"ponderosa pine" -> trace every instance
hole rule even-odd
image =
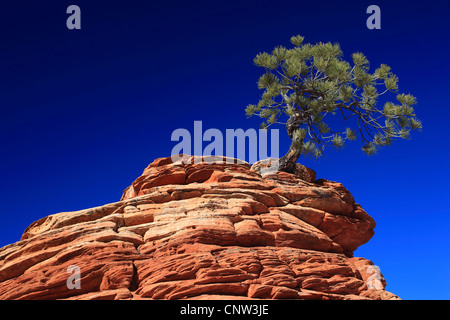
[[[258,54],[253,60],[256,65],[264,68],[265,72],[258,80],[258,88],[263,91],[260,101],[256,105],[251,104],[246,107],[246,116],[258,116],[265,120],[260,126],[267,128],[275,124],[284,124],[292,142],[289,151],[280,159],[279,171],[293,172],[297,159],[302,155],[312,155],[317,158],[323,155],[325,147],[331,146],[342,148],[347,140],[357,140],[360,136],[362,150],[369,155],[376,153],[377,149],[390,144],[394,138],[409,138],[411,130],[418,130],[422,128],[421,121],[417,119],[412,106],[416,104],[416,98],[410,94],[398,94],[398,78],[388,65],[382,64],[372,73],[369,72],[369,62],[365,55],[359,52],[352,54],[350,63],[343,59],[343,53],[338,43],[323,43],[311,44],[303,42],[304,37],[298,35],[290,38],[293,48],[288,49],[282,46],[276,47],[271,54],[264,52]],[[343,125],[340,130],[332,129],[325,121],[327,115],[337,115],[342,117]],[[287,117],[287,122],[282,121],[283,115]],[[382,107],[378,101],[384,99]]]

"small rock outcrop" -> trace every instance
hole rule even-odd
[[[263,175],[245,162],[231,158],[186,156],[175,164],[170,157],[157,159],[125,190],[119,202],[79,211],[54,214],[32,223],[25,231],[21,240],[0,249],[0,299],[336,299],[399,299],[395,295],[384,290],[386,281],[370,260],[353,257],[353,252],[373,236],[375,223],[342,184],[322,179],[316,180],[313,170],[298,168],[305,173],[302,180],[298,175],[281,172],[270,172]]]

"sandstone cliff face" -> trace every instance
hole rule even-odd
[[[279,172],[262,176],[247,163],[235,160],[230,163],[213,164],[203,162],[197,157],[188,157],[174,164],[170,158],[157,159],[125,190],[121,201],[85,210],[54,214],[36,221],[26,229],[20,241],[0,249],[0,299],[289,299],[398,299],[395,295],[384,290],[385,280],[378,274],[378,287],[368,286],[372,262],[362,258],[352,258],[352,252],[374,235],[375,222],[355,201],[353,197],[342,184],[321,179],[314,181],[310,173],[304,181],[296,175]],[[74,265],[79,271],[79,286],[71,289],[67,282]]]

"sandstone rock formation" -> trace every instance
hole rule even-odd
[[[342,184],[325,180],[306,181],[293,174],[276,172],[262,176],[245,162],[221,157],[187,157],[173,164],[171,158],[160,158],[151,163],[123,194],[119,202],[80,211],[54,214],[32,223],[25,231],[21,240],[0,249],[0,299],[269,299],[398,299],[395,295],[384,290],[385,280],[378,274],[378,287],[368,286],[370,260],[352,257],[353,251],[373,236],[375,223]],[[79,271],[78,288],[67,285],[74,265]],[[210,163],[214,160],[225,160],[230,163]],[[309,170],[308,177],[315,176]]]

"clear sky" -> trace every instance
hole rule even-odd
[[[317,171],[318,177],[342,182],[377,223],[374,237],[354,253],[369,259],[379,266],[388,283],[386,289],[405,299],[450,299],[450,262],[448,233],[450,225],[448,160],[450,155],[448,134],[449,118],[449,40],[450,2],[445,0],[425,1],[304,1],[300,0],[216,1],[25,1],[3,1],[0,11],[0,73],[1,219],[0,246],[18,241],[24,229],[34,221],[53,213],[78,210],[118,201],[122,192],[155,158],[169,156],[175,144],[170,139],[173,130],[184,127],[192,132],[194,120],[202,120],[204,129],[258,128],[259,120],[245,118],[244,107],[257,102],[260,95],[256,82],[262,71],[251,62],[257,53],[271,50],[278,45],[288,45],[291,35],[302,34],[307,42],[339,42],[346,58],[356,51],[364,52],[371,62],[371,70],[383,63],[390,65],[399,78],[400,91],[417,96],[416,114],[423,122],[423,132],[412,134],[412,140],[397,141],[374,157],[364,156],[357,141],[341,151],[329,150],[319,163],[305,158],[298,161]],[[381,7],[381,30],[368,30],[366,9],[371,3]],[[75,3],[81,8],[81,30],[68,30],[66,8]],[[287,151],[290,142],[284,128],[280,127],[281,153]]]

